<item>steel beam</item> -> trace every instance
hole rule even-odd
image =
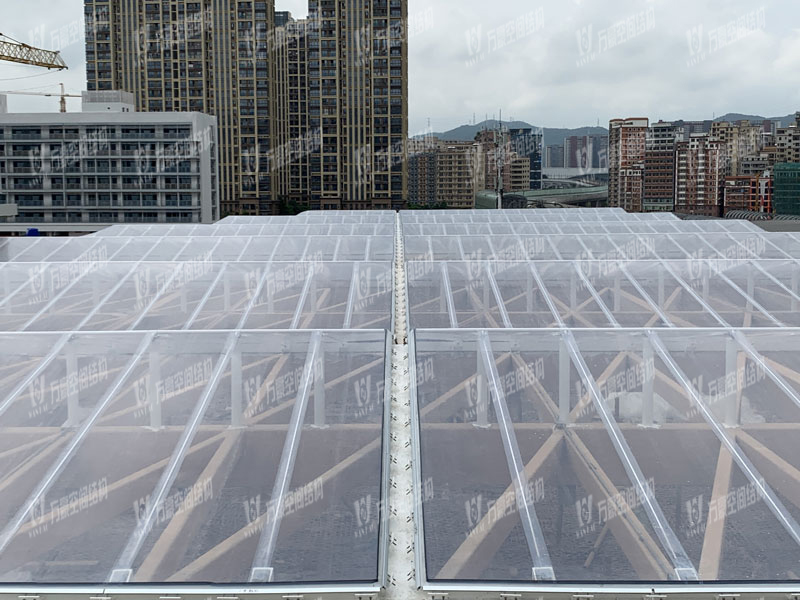
[[[202,311],[205,305],[218,285],[224,275],[226,278],[226,289],[229,284],[226,271],[229,263],[227,262],[223,262],[219,272],[196,307],[191,316],[181,329],[184,330],[189,330],[194,322]],[[226,311],[230,309],[230,306],[225,306]]]
[[[680,368],[663,345],[659,337],[653,330],[648,333],[654,348],[675,378],[681,385],[692,400],[703,417],[710,426],[722,444],[729,450],[735,461],[747,478],[756,488],[761,497],[793,540],[800,546],[800,526],[772,489],[764,480],[758,471],[707,406],[694,386]]]
[[[441,262],[440,267],[443,290],[441,291],[444,295],[449,317],[451,328],[456,329],[459,327],[453,300],[452,290],[448,272],[448,262]]]
[[[593,284],[590,281],[580,267],[579,263],[573,262],[573,267],[577,272],[581,280],[612,326],[618,328],[621,326],[616,319],[600,296]]]
[[[620,270],[634,287],[641,297],[661,319],[667,327],[674,328],[675,326],[671,319],[664,312],[661,307],[657,305],[637,281],[629,272],[625,266],[620,263],[617,263]]]
[[[560,328],[564,328],[565,324],[553,301],[533,261],[528,263],[532,274],[550,310],[555,321]]]
[[[508,314],[505,303],[500,292],[499,287],[493,274],[490,263],[486,261],[485,266],[486,274],[497,304],[503,324],[505,328],[513,328],[513,327]],[[488,309],[488,306],[484,306]]]
[[[128,329],[131,330],[135,330],[155,304],[156,304],[169,287],[174,279],[176,278],[179,271],[182,267],[179,263],[174,263],[173,264],[173,274],[168,278],[148,304],[147,304],[133,323]],[[191,241],[190,238],[176,254],[174,258],[177,258],[185,249]],[[216,243],[219,244],[221,240]],[[177,264],[177,268],[174,267]]]
[[[511,477],[514,482],[517,500],[516,504],[519,512],[532,560],[532,580],[537,581],[555,581],[555,575],[540,523],[537,518],[533,500],[527,496],[528,482],[511,420],[487,332],[483,331],[479,333],[478,350],[482,357],[495,410]]]
[[[36,505],[52,486],[73,458],[85,440],[89,431],[115,397],[117,393],[133,371],[138,362],[147,351],[155,336],[154,332],[145,335],[137,350],[105,393],[96,404],[89,417],[85,420],[56,460],[50,467],[45,475],[11,521],[8,522],[0,534],[0,555],[5,550]]]
[[[298,328],[305,304],[308,298],[314,276],[314,264],[312,263],[308,270],[304,285],[289,329],[296,329]]]
[[[230,361],[232,355],[237,348],[241,328],[246,321],[265,282],[268,270],[266,269],[247,307],[241,316],[235,330],[229,334],[210,379],[192,413],[171,456],[170,461],[149,498],[149,504],[146,508],[146,513],[130,536],[108,577],[109,582],[125,583],[130,581],[133,575],[133,565],[146,538],[153,526],[153,521],[161,504],[172,486],[214,395],[224,372]]]
[[[647,482],[643,473],[616,421],[608,409],[596,382],[583,358],[571,331],[565,331],[561,334],[584,384],[591,395],[597,412],[604,424],[621,462],[634,486],[656,534],[667,552],[674,569],[674,575],[678,580],[687,581],[698,580],[698,575],[685,550],[671,527]]]
[[[271,505],[268,522],[262,532],[252,565],[249,582],[270,583],[273,579],[273,557],[282,519],[282,506],[290,485],[300,441],[302,429],[311,389],[314,384],[317,356],[320,350],[322,333],[315,330],[310,343],[302,377],[293,410],[279,466],[270,501]]]
[[[343,327],[345,329],[351,329],[352,317],[355,304],[355,298],[358,290],[359,280],[359,262],[353,262],[351,281]]]

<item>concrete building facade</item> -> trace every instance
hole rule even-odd
[[[760,152],[762,145],[762,127],[755,125],[751,125],[749,121],[744,121],[737,123],[723,122],[713,122],[710,132],[711,136],[726,145],[726,159],[725,172],[726,176],[736,176],[741,175],[741,161]]]
[[[406,28],[408,13],[408,0],[309,0],[309,21],[319,23],[318,29],[311,35],[308,56],[309,108],[309,129],[321,129],[321,151],[311,161],[311,179],[310,202],[324,209],[401,209],[407,196],[408,78],[408,58]]]
[[[773,198],[773,181],[771,174],[767,172],[761,175],[749,176],[742,175],[726,177],[724,183],[724,204],[723,217],[732,211],[744,211],[770,214],[774,211],[772,206]]]
[[[676,151],[676,181],[675,212],[689,214],[716,217],[722,216],[723,193],[726,158],[726,145],[707,134],[691,134],[688,141],[678,143]]]
[[[509,129],[509,139],[511,148],[517,155],[528,159],[530,167],[529,176],[529,189],[534,190],[542,189],[542,134],[534,131],[530,128]]]
[[[200,112],[216,116],[219,129],[220,185],[222,214],[271,214],[275,209],[276,191],[271,173],[270,156],[279,143],[274,122],[276,111],[275,13],[274,0],[238,2],[223,0],[214,3],[183,0],[155,0],[151,2],[109,2],[105,0],[85,0],[87,77],[89,90],[124,90],[133,93],[137,110],[151,112]]]
[[[650,121],[646,118],[612,119],[609,126],[609,148],[608,152],[609,160],[609,207],[620,207],[629,212],[641,212],[643,207],[644,171],[647,131]]]
[[[437,140],[434,147],[429,146],[409,155],[408,169],[409,173],[408,196],[409,203],[427,205],[445,205],[449,208],[474,208],[476,194],[484,188],[485,179],[481,145],[470,142],[446,142]]]
[[[138,111],[198,111],[217,116],[220,135],[221,206],[223,214],[275,214],[283,201],[292,200],[308,208],[333,209],[401,208],[407,195],[406,145],[408,122],[407,0],[309,0],[309,19],[296,22],[287,11],[276,13],[274,0],[198,2],[183,0],[154,0],[146,3],[85,0],[87,72],[90,90],[122,89],[133,93]]]
[[[84,95],[84,113],[0,113],[0,203],[18,204],[19,215],[10,222],[19,223],[63,225],[64,232],[77,224],[85,231],[117,223],[212,223],[220,218],[216,118],[196,112],[148,113],[134,112],[132,95],[119,92],[91,92]]]
[[[659,122],[652,125],[647,129],[644,165],[644,173],[642,211],[647,212],[661,212],[673,210],[675,195],[675,154],[676,144],[683,139],[683,128],[671,123]]]
[[[795,125],[785,128],[778,128],[775,136],[776,154],[776,162],[781,163],[795,163],[800,162],[800,111],[796,115]]]

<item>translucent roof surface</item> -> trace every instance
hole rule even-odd
[[[383,447],[389,333],[392,328],[394,227],[362,215],[347,223],[333,216],[330,223],[313,219],[274,219],[210,226],[119,226],[82,238],[11,238],[0,241],[0,375],[5,385],[0,400],[0,583],[74,584],[335,585],[371,590],[383,578],[386,530],[379,511],[386,484]]]
[[[370,212],[313,212],[291,217],[231,217],[215,225],[120,225],[87,237],[0,239],[0,512],[0,590],[26,600],[43,585],[97,585],[100,600],[120,594],[176,600],[188,589],[221,600],[261,593],[293,599],[313,593],[362,598],[398,581],[391,565],[401,539],[390,530],[389,492],[414,498],[416,543],[416,579],[424,594],[449,593],[452,600],[493,593],[607,593],[642,596],[688,589],[691,582],[750,584],[791,594],[800,570],[800,236],[766,232],[739,221],[682,221],[669,214],[635,215],[614,209]],[[402,345],[408,332],[409,374],[391,344]],[[399,469],[415,482],[394,479]]]
[[[605,209],[575,208],[574,209],[520,210],[486,210],[404,211],[400,213],[403,224],[420,223],[434,223],[438,224],[459,223],[472,223],[477,224],[513,222],[554,223],[568,222],[575,223],[604,221],[617,222],[644,221],[648,222],[659,221],[678,221],[677,217],[670,213],[653,213],[647,214],[627,213],[620,209]]]
[[[209,235],[177,236],[95,236],[69,238],[53,237],[27,238],[8,238],[0,243],[0,260],[9,263],[43,263],[61,261],[100,263],[152,261],[171,262],[206,262],[291,261],[314,262],[345,261],[379,261],[391,264],[394,252],[394,239],[390,236],[360,235],[273,235],[249,237],[225,237]]]
[[[682,221],[657,215],[624,215],[615,211],[577,212],[535,211],[519,214],[504,211],[484,220],[481,213],[458,215],[403,214],[414,405],[419,429],[419,486],[432,480],[437,493],[422,498],[420,539],[422,578],[432,589],[445,590],[457,583],[509,589],[542,583],[781,582],[800,578],[800,476],[797,437],[800,421],[800,317],[800,238],[793,234],[767,234],[745,223],[730,221]]]

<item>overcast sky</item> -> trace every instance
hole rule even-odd
[[[732,112],[778,116],[800,111],[800,2],[796,0],[553,0],[410,0],[409,14],[410,54],[410,133],[424,132],[429,119],[433,130],[441,131],[503,112],[504,119],[513,118],[548,127],[574,127],[606,123],[613,117],[648,116],[652,119],[701,119]],[[71,69],[64,73],[49,73],[33,68],[0,62],[0,90],[55,90],[62,80],[73,94],[85,89],[82,0],[2,0],[3,16],[0,31],[22,41],[60,50]],[[57,111],[57,98],[9,97],[10,110]],[[305,17],[307,0],[279,0],[276,8]],[[69,110],[79,110],[79,100],[70,100]]]

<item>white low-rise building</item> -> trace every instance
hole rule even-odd
[[[84,92],[82,113],[0,113],[0,204],[18,205],[18,216],[8,218],[2,229],[8,232],[34,227],[44,232],[90,232],[116,223],[212,223],[220,218],[216,118],[198,112],[135,112],[132,95],[125,92]]]

